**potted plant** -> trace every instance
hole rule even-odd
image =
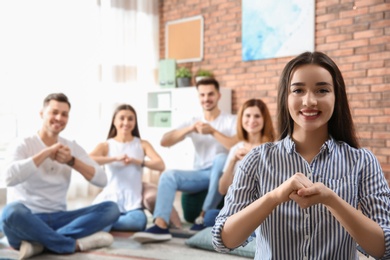
[[[197,83],[200,80],[204,78],[208,78],[213,77],[213,73],[211,71],[203,69],[200,68],[196,73],[195,80]]]
[[[179,67],[176,71],[176,76],[178,88],[179,87],[191,86],[191,80],[192,74],[190,70],[188,68],[184,67]]]

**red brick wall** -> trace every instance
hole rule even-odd
[[[381,163],[386,176],[390,183],[390,0],[316,0],[315,49],[326,53],[336,61],[342,71],[346,82],[350,104],[362,146],[369,148],[377,157]],[[165,53],[165,22],[198,15],[202,15],[204,19],[204,57],[203,61],[182,64],[188,67],[194,72],[201,67],[212,70],[222,86],[233,89],[233,106],[234,112],[248,98],[257,97],[263,99],[268,105],[275,120],[276,108],[277,84],[281,70],[291,57],[243,62],[241,50],[241,0],[160,0],[160,56],[163,60]]]

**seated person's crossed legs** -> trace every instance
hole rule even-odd
[[[222,173],[222,168],[226,159],[226,154],[221,154],[216,157],[211,167],[200,170],[167,170],[161,175],[158,188],[155,210],[153,216],[155,225],[143,232],[138,232],[133,235],[133,239],[141,243],[150,242],[170,240],[172,236],[169,231],[169,220],[172,210],[175,197],[176,191],[180,191],[194,193],[208,189],[209,191],[203,205],[203,211],[213,208],[216,208],[223,196],[218,191],[218,182],[219,178]],[[213,184],[217,187],[212,187]],[[203,223],[198,225],[203,225]]]

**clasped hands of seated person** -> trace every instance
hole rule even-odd
[[[314,183],[308,178],[303,174],[298,172],[291,177],[279,186],[276,190],[279,198],[279,202],[281,203],[289,201],[290,199],[296,202],[300,207],[304,209],[316,204],[320,203],[326,205],[329,203],[334,192],[323,184],[324,183],[318,182]]]
[[[247,148],[243,147],[238,149],[237,150],[235,154],[235,161],[238,161],[242,160],[249,151]]]
[[[129,164],[138,162],[139,161],[134,159],[134,158],[127,156],[127,154],[122,154],[124,155],[119,155],[115,157],[115,160],[118,162],[123,162],[123,164],[127,165]]]
[[[200,134],[212,134],[214,131],[215,130],[210,124],[199,121],[193,125],[193,131]]]
[[[54,144],[48,148],[50,153],[50,158],[62,164],[65,164],[72,160],[72,156],[71,151],[69,147],[60,143],[56,143]]]

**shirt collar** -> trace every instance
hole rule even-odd
[[[320,150],[320,152],[326,151],[330,154],[333,150],[335,146],[335,140],[331,135],[328,140],[323,144]],[[290,135],[288,135],[283,141],[285,147],[288,153],[290,154],[296,151],[295,144]]]

